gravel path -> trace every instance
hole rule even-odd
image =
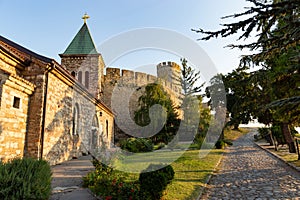
[[[300,173],[287,165],[285,163],[269,154],[258,147],[253,142],[253,137],[254,133],[250,133],[238,139],[229,149],[227,154],[225,154],[218,172],[211,180],[205,193],[200,199],[210,199],[214,200],[225,199],[250,199],[300,199]]]

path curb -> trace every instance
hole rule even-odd
[[[221,157],[215,166],[211,174],[209,174],[205,181],[204,185],[201,188],[199,194],[197,198],[197,200],[201,200],[201,198],[204,192],[207,187],[207,186],[210,181],[212,177],[217,171],[217,169],[221,163],[224,157],[225,152],[226,154],[227,149],[224,149],[226,150],[222,153]]]
[[[286,164],[290,167],[299,172],[300,172],[300,167],[298,167],[293,164],[286,161],[276,154],[270,151],[262,146],[255,142],[252,142],[257,146],[271,155],[276,158],[280,160]]]

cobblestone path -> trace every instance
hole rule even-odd
[[[218,172],[211,180],[206,191],[200,199],[210,199],[214,200],[219,199],[265,199],[300,199],[300,173],[258,147],[252,142],[254,133],[250,133],[235,141],[233,146],[229,148],[228,153],[225,154]]]

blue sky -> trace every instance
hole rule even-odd
[[[53,58],[60,62],[58,54],[64,51],[84,22],[80,19],[86,11],[91,18],[87,21],[96,46],[100,46],[105,41],[115,35],[134,29],[148,27],[155,27],[175,31],[185,36],[198,43],[201,48],[207,53],[214,63],[218,71],[224,73],[229,72],[237,66],[239,61],[239,57],[242,53],[237,50],[232,50],[223,47],[227,44],[235,42],[235,38],[211,40],[212,41],[195,41],[201,36],[190,30],[199,27],[210,30],[215,30],[221,27],[218,25],[227,21],[219,19],[223,16],[242,11],[246,4],[245,0],[190,0],[186,1],[180,0],[149,0],[145,1],[137,0],[120,1],[114,0],[109,1],[91,0],[43,0],[39,1],[33,0],[0,0],[0,6],[1,10],[0,15],[1,20],[0,33],[3,36],[42,55]],[[179,61],[180,59],[166,53],[161,53],[146,51],[130,55],[117,61],[112,65],[128,69],[144,64],[156,63],[165,60]]]

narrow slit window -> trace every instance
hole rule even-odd
[[[82,82],[82,71],[79,71],[78,74],[78,80],[81,84]]]
[[[85,86],[88,90],[89,88],[89,73],[87,70],[85,73]]]
[[[19,109],[20,107],[21,99],[18,97],[14,97],[13,102],[13,107]]]
[[[109,135],[108,124],[108,120],[106,120],[106,131],[107,139]]]

